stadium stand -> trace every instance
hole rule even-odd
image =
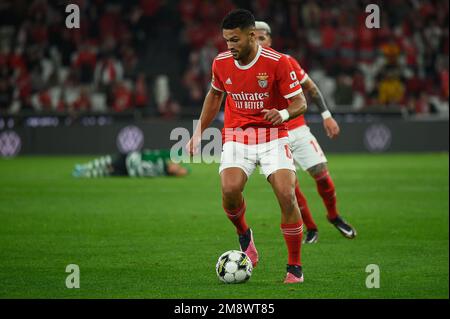
[[[425,116],[429,114],[448,115],[449,87],[448,77],[449,43],[449,5],[448,1],[422,0],[393,0],[380,2],[363,0],[281,1],[260,0],[256,1],[178,1],[144,0],[123,1],[87,0],[69,1],[79,5],[81,12],[81,29],[67,29],[64,25],[65,18],[64,1],[33,0],[1,1],[0,11],[0,112],[4,114],[57,113],[82,114],[87,112],[104,113],[133,113],[137,111],[143,116],[181,117],[198,114],[205,94],[209,87],[211,63],[216,54],[226,49],[219,27],[222,17],[233,8],[244,7],[253,11],[257,19],[267,21],[272,27],[275,49],[292,55],[297,58],[319,86],[335,112],[394,112],[409,115]],[[368,29],[365,25],[365,6],[372,2],[381,4],[381,29]]]

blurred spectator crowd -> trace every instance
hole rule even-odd
[[[394,110],[413,114],[436,113],[448,113],[449,89],[448,71],[449,49],[449,1],[409,0],[369,1],[345,0],[301,0],[279,1],[234,1],[237,6],[249,8],[258,20],[263,20],[271,24],[274,49],[295,56],[318,85],[332,108],[336,110]],[[226,49],[224,42],[217,30],[217,21],[233,6],[230,1],[219,1],[220,6],[213,6],[208,1],[189,1],[179,6],[185,26],[185,37],[191,49],[183,80],[184,87],[189,88],[191,103],[200,104],[209,84],[211,60],[217,53]],[[380,9],[380,29],[370,29],[366,27],[366,6],[372,3],[378,4]]]
[[[35,0],[31,1],[0,1],[0,109],[15,112],[22,110],[85,111],[120,111],[152,108],[157,113],[167,117],[175,116],[187,108],[199,112],[210,82],[212,61],[219,52],[227,50],[220,29],[220,21],[232,9],[242,7],[251,10],[257,19],[267,21],[272,26],[273,46],[276,50],[295,56],[317,84],[334,110],[396,110],[411,114],[448,113],[449,89],[449,2],[442,0],[298,0],[280,1],[258,0],[240,1],[222,0],[210,1],[138,0],[122,1],[88,0],[69,1],[81,7],[81,29],[68,29],[64,27],[66,2]],[[153,69],[151,55],[158,43],[154,42],[161,21],[167,26],[164,40],[175,44],[177,53],[167,51],[163,57],[168,66],[179,63],[179,67],[167,68],[167,73],[150,74]],[[380,6],[380,29],[366,28],[366,6],[372,2]]]
[[[80,29],[70,29],[66,27],[65,21],[69,13],[64,12],[68,1],[58,1],[36,0],[32,1],[0,1],[0,109],[9,109],[12,113],[21,110],[72,112],[113,110],[117,112],[146,106],[148,101],[146,74],[140,71],[138,61],[144,32],[142,24],[138,23],[145,10],[153,9],[138,6],[118,4],[113,1],[69,1],[80,7]]]

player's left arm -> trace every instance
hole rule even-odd
[[[295,71],[292,65],[289,61],[287,57],[283,55],[280,59],[276,70],[275,75],[279,91],[284,98],[289,100],[289,104],[287,108],[280,110],[275,109],[263,110],[265,120],[270,121],[275,126],[279,125],[284,122],[305,113],[307,109],[307,104],[305,96],[304,96],[302,87]]]
[[[318,87],[311,78],[308,77],[302,84],[304,91],[308,93],[308,94],[319,109],[323,119],[323,123],[326,133],[329,138],[335,138],[339,135],[340,131],[339,126],[332,116],[332,115],[328,108],[325,100],[322,93]]]
[[[271,122],[275,126],[279,125],[289,119],[291,119],[301,115],[305,113],[307,109],[307,104],[306,99],[302,91],[300,93],[290,98],[289,99],[290,103],[288,107],[280,111],[276,109],[264,110],[263,111],[265,114],[264,119]]]

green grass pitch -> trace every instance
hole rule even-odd
[[[9,160],[0,160],[0,298],[324,298],[448,298],[448,273],[449,259],[448,154],[400,154],[396,155],[329,155],[330,169],[336,186],[340,213],[359,230],[355,240],[344,239],[326,220],[324,207],[315,189],[314,181],[303,172],[299,172],[300,182],[319,227],[319,243],[302,247],[305,282],[300,285],[283,285],[287,250],[279,228],[280,212],[270,186],[256,170],[246,186],[247,221],[253,229],[261,260],[249,282],[239,285],[223,285],[215,275],[215,263],[221,252],[239,248],[235,231],[222,210],[217,164],[192,164],[192,175],[186,178],[164,178],[146,179],[114,178],[91,180],[76,180],[70,175],[74,164],[93,157],[21,157]],[[80,289],[67,289],[65,266],[76,263],[80,268]],[[380,269],[380,289],[368,289],[365,284],[367,264],[377,264]]]

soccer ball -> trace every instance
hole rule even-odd
[[[253,268],[252,264],[250,259],[244,252],[236,250],[231,250],[224,253],[220,256],[216,265],[216,272],[220,280],[225,283],[243,283],[247,281],[251,276]]]

